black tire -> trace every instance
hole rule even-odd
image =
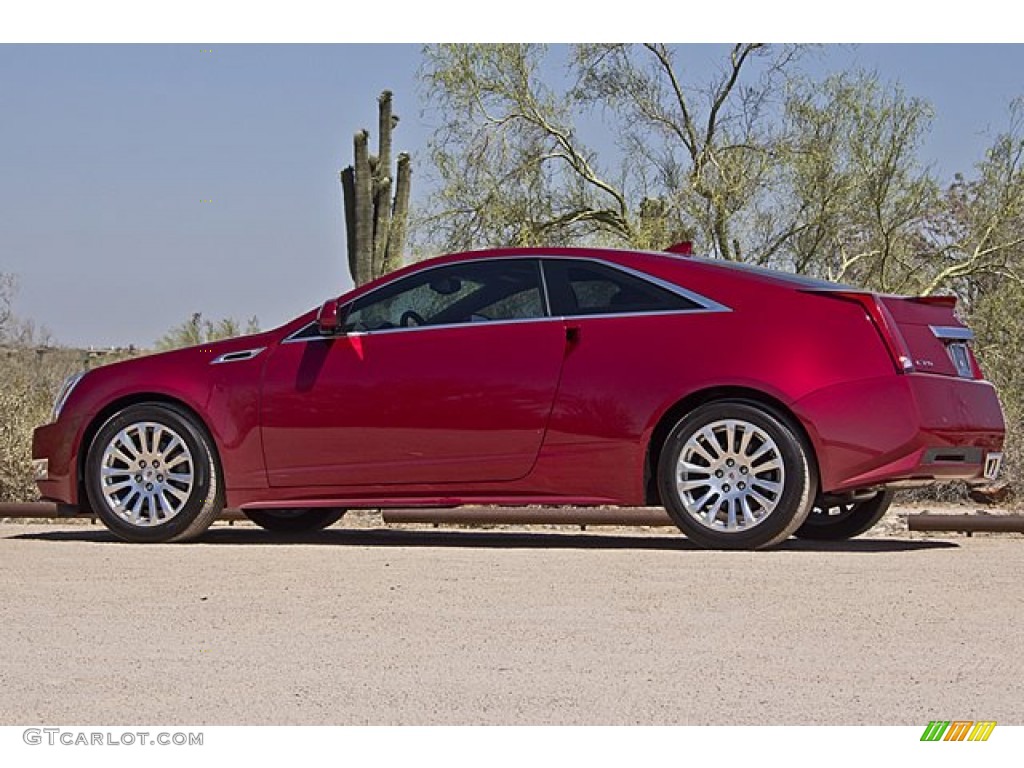
[[[283,533],[299,533],[317,531],[331,526],[342,518],[347,510],[334,508],[296,508],[292,509],[258,510],[242,510],[250,520],[266,530]]]
[[[223,511],[224,492],[213,444],[204,427],[183,409],[165,403],[143,403],[126,407],[105,422],[91,442],[84,467],[84,484],[91,506],[109,530],[122,539],[133,542],[183,542],[200,536]],[[136,450],[135,461],[130,463],[109,453],[115,445],[124,447],[126,438]],[[192,474],[189,484],[174,479],[187,471]],[[152,464],[153,457],[164,458],[165,468]],[[171,435],[185,447],[174,447]],[[118,485],[128,486],[122,490],[112,490]],[[120,454],[127,459],[129,451]]]
[[[866,532],[875,526],[885,514],[892,503],[894,492],[888,489],[867,500],[832,506],[826,506],[815,504],[807,518],[795,534],[799,538],[811,540],[834,541],[850,539]]]
[[[782,418],[753,403],[742,401],[719,401],[699,407],[681,419],[671,431],[662,450],[658,470],[659,491],[669,515],[688,538],[700,547],[715,549],[759,549],[776,545],[793,534],[809,514],[817,489],[816,465],[810,450],[799,436]],[[689,469],[679,466],[685,449]],[[761,456],[754,455],[764,447],[768,452]],[[710,435],[717,441],[712,446],[706,436]]]

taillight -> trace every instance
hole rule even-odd
[[[909,373],[914,371],[914,365],[908,345],[899,331],[895,321],[887,307],[874,294],[851,291],[812,291],[820,295],[857,303],[862,306],[878,332],[891,358],[898,373]]]

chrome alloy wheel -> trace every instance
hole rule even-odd
[[[102,454],[100,483],[104,497],[112,510],[121,518],[135,526],[154,526],[164,523],[177,515],[189,500],[193,490],[195,468],[191,451],[180,435],[166,425],[148,421],[130,424],[119,432],[109,441]]]
[[[676,486],[680,501],[688,514],[703,526],[714,531],[739,532],[748,530],[764,521],[778,506],[785,486],[785,471],[782,453],[774,439],[762,428],[743,420],[727,419],[712,422],[693,434],[682,447],[676,467]]]

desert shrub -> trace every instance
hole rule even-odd
[[[977,354],[986,376],[998,389],[1007,425],[1007,437],[1004,452],[1004,464],[1001,478],[1011,483],[1018,501],[1024,496],[1024,407],[1024,286],[1014,281],[1005,281],[985,296],[971,316],[970,323],[978,335]]]
[[[224,318],[214,321],[204,319],[202,313],[196,312],[191,315],[189,319],[171,329],[155,342],[157,350],[163,351],[202,344],[218,340],[258,333],[260,329],[258,320],[255,316],[248,319],[244,324],[233,318]]]
[[[55,395],[63,379],[81,366],[82,354],[71,351],[50,349],[40,350],[24,347],[7,347],[0,350],[0,501],[11,502],[32,501],[38,497],[31,466],[31,441],[33,428],[48,421]]]
[[[48,421],[55,397],[64,379],[75,371],[107,364],[140,354],[138,350],[130,348],[97,351],[47,346],[49,334],[13,316],[10,306],[16,284],[9,276],[0,274],[0,502],[23,502],[37,500],[38,494],[32,473],[31,452],[32,431]],[[229,318],[213,322],[204,320],[197,312],[187,321],[168,332],[158,343],[159,348],[168,349],[259,331],[255,317],[244,324]]]

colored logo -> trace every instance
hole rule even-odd
[[[996,725],[996,721],[930,721],[921,737],[920,741],[987,741]]]

